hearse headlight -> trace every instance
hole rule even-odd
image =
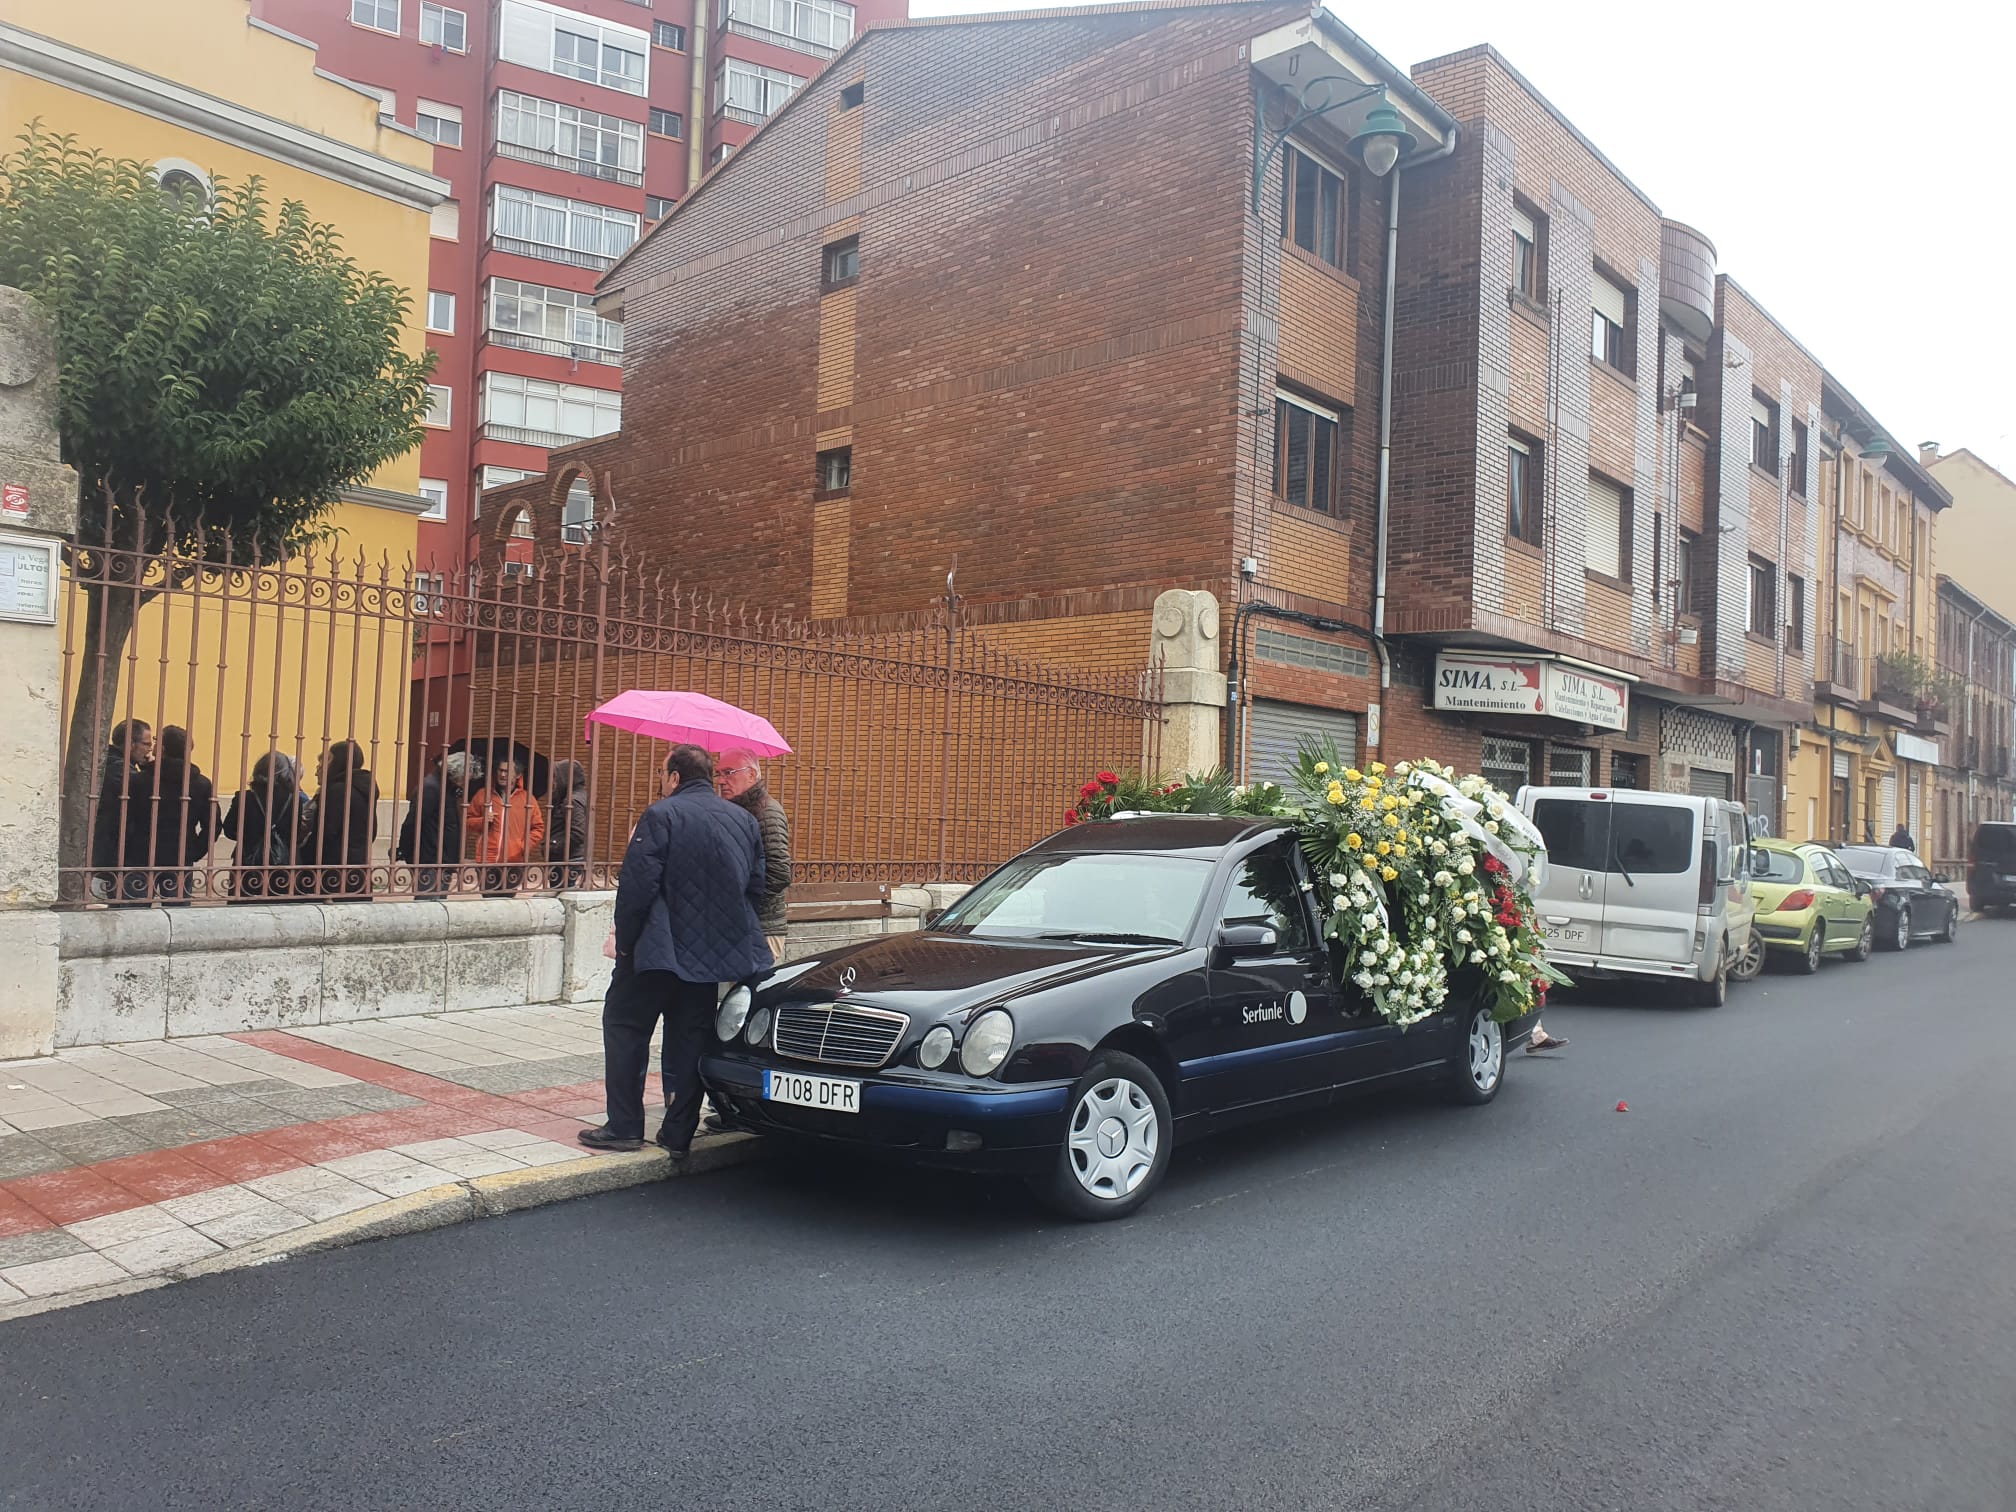
[[[748,987],[738,985],[725,994],[719,1003],[715,1023],[717,1037],[724,1042],[731,1041],[741,1032],[750,1010],[752,996]]]
[[[918,1049],[918,1061],[924,1068],[936,1070],[944,1065],[951,1055],[954,1044],[954,1035],[950,1028],[942,1024],[932,1028],[924,1037]]]
[[[970,1075],[980,1077],[991,1075],[1005,1060],[1013,1043],[1014,1027],[1012,1018],[1006,1010],[994,1009],[980,1015],[968,1029],[960,1048],[961,1067]]]
[[[753,1047],[760,1047],[768,1037],[772,1019],[772,1010],[767,1006],[757,1008],[750,1014],[745,1032],[746,1042]]]

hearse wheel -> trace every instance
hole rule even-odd
[[[1504,1029],[1487,1006],[1472,1008],[1467,1018],[1458,1020],[1457,1041],[1450,1062],[1446,1088],[1451,1100],[1464,1104],[1480,1104],[1492,1101],[1502,1084],[1504,1069]]]
[[[1063,1215],[1088,1222],[1126,1217],[1148,1200],[1166,1173],[1173,1142],[1173,1122],[1167,1098],[1156,1072],[1134,1057],[1105,1049],[1097,1053],[1069,1094],[1065,1135],[1049,1174],[1036,1183],[1040,1195]]]

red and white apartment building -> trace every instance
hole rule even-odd
[[[434,214],[425,315],[428,345],[439,353],[420,490],[434,501],[419,530],[419,566],[449,570],[466,561],[486,490],[545,472],[547,448],[615,432],[621,425],[623,326],[594,310],[595,282],[640,235],[731,154],[868,23],[907,15],[906,0],[434,0],[252,0],[255,15],[316,45],[320,68],[381,94],[384,114],[436,142],[435,170],[453,189]],[[569,513],[567,532],[585,537],[594,505],[585,488]],[[452,670],[435,657],[416,670],[436,676]]]

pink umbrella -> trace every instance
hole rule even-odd
[[[715,751],[746,750],[759,757],[791,754],[791,748],[766,719],[703,694],[681,691],[630,690],[618,695],[586,716],[588,724],[598,723],[676,743],[690,743]],[[584,731],[584,738],[592,739],[592,732]]]

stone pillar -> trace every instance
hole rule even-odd
[[[1220,607],[1214,595],[1203,590],[1169,590],[1159,595],[1154,608],[1151,661],[1160,667],[1166,716],[1158,765],[1162,776],[1202,775],[1223,765],[1222,723],[1227,700],[1227,678],[1218,661]]]
[[[0,1059],[50,1053],[53,1049],[58,993],[58,916],[51,910],[57,895],[62,662],[57,619],[61,542],[76,530],[77,476],[61,462],[55,421],[57,376],[53,326],[27,295],[0,286]]]

